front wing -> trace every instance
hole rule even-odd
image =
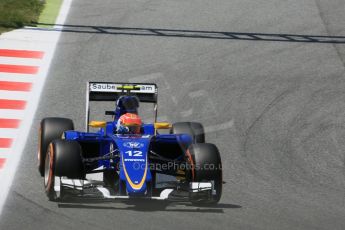
[[[87,198],[117,199],[119,200],[124,199],[130,199],[134,197],[126,196],[114,195],[108,187],[105,187],[103,182],[101,181],[89,179],[87,180],[78,180],[56,177],[55,178],[55,183],[54,190],[56,191],[58,198],[62,199],[66,196],[70,197]],[[209,195],[213,194],[213,182],[190,182],[187,188],[183,188],[177,184],[174,186],[170,186],[161,189],[158,196],[152,196],[138,197],[141,199],[162,200],[173,201],[189,201],[191,197],[203,195],[209,196]]]

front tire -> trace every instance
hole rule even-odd
[[[70,179],[85,179],[84,166],[82,160],[82,155],[81,148],[78,142],[74,141],[60,140],[55,140],[49,144],[45,159],[44,184],[46,194],[49,200],[56,201],[60,197],[55,190],[55,182],[56,177],[66,177]],[[63,190],[60,184],[60,192]]]
[[[186,158],[188,168],[187,173],[187,180],[190,182],[213,182],[213,190],[208,197],[202,196],[200,197],[196,196],[190,196],[191,202],[196,205],[214,205],[218,203],[221,197],[222,193],[222,186],[223,182],[222,177],[222,167],[220,154],[218,148],[213,144],[200,143],[191,145],[186,152]],[[194,195],[193,192],[189,194]]]
[[[50,201],[54,201],[57,200],[58,197],[56,192],[54,188],[55,186],[55,152],[53,143],[51,143],[48,148],[47,153],[45,157],[45,162],[44,167],[45,165],[44,174],[44,182],[45,192],[47,196]]]

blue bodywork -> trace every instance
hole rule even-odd
[[[183,160],[184,155],[182,150],[184,146],[188,146],[192,143],[192,139],[189,135],[183,134],[156,134],[154,124],[143,124],[141,130],[141,134],[118,134],[116,131],[116,124],[121,115],[127,112],[137,113],[137,108],[139,104],[132,104],[129,108],[124,106],[126,101],[133,101],[133,97],[129,96],[124,96],[117,101],[113,116],[113,120],[106,123],[105,127],[101,128],[96,132],[65,131],[64,135],[65,139],[70,140],[78,141],[82,147],[84,158],[98,159],[86,166],[86,172],[91,172],[101,167],[107,170],[115,170],[118,174],[118,184],[124,184],[125,186],[119,188],[121,194],[125,194],[131,196],[146,196],[150,193],[149,189],[153,179],[152,172],[150,168],[150,155],[151,151],[159,152],[164,151],[167,156],[174,160]]]

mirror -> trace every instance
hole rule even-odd
[[[170,129],[172,127],[170,123],[166,122],[158,122],[154,123],[154,128],[157,129]]]
[[[106,127],[106,121],[91,121],[89,124],[90,127],[97,128],[102,128]]]

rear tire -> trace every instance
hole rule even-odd
[[[59,198],[54,188],[55,184],[55,177],[67,177],[71,179],[84,179],[85,177],[83,162],[82,161],[81,148],[78,142],[74,141],[60,140],[55,140],[49,144],[45,159],[44,185],[46,194],[49,200],[54,201]],[[60,187],[60,191],[62,191],[62,187]]]
[[[222,193],[222,183],[223,185],[222,176],[222,167],[220,155],[218,148],[213,144],[209,144],[202,143],[191,145],[186,152],[187,163],[188,167],[187,174],[187,182],[206,182],[213,181],[214,189],[215,193],[210,193],[208,198],[202,197],[198,197],[196,198],[191,196],[191,202],[196,205],[213,205],[218,203],[221,197]]]
[[[74,126],[72,120],[64,118],[57,118],[53,117],[55,118],[46,118],[42,120],[40,124],[39,135],[38,159],[38,168],[39,172],[42,177],[44,176],[44,170],[45,158],[48,146],[53,140],[57,139],[61,139],[62,134],[66,131],[70,130],[74,130]]]
[[[179,123],[174,123],[172,126],[171,133],[174,134],[187,134],[191,136],[193,140],[193,143],[205,143],[205,139],[204,128],[202,124],[201,123],[193,122],[177,122]]]

